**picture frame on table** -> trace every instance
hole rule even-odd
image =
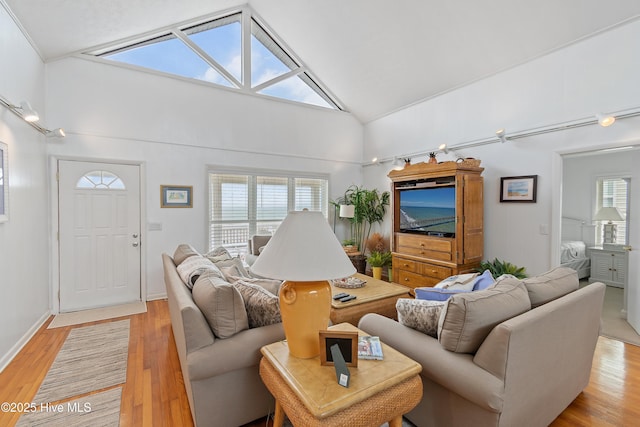
[[[537,191],[537,175],[530,175],[526,176],[501,177],[500,185],[500,202],[536,203]]]
[[[358,359],[358,332],[352,331],[337,331],[321,330],[319,334],[320,360],[322,366],[330,366],[334,364],[331,352],[331,347],[336,344],[337,344],[344,359],[347,367],[357,367]]]
[[[8,177],[9,179],[8,164],[8,145],[0,141],[0,223],[7,222],[9,219],[9,184]]]
[[[161,185],[160,190],[161,204],[161,208],[193,208],[193,186],[164,185]]]

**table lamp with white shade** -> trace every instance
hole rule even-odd
[[[321,212],[305,211],[291,211],[280,225],[251,268],[252,272],[265,277],[284,280],[279,293],[281,315],[290,355],[301,358],[311,358],[319,355],[319,331],[328,328],[332,294],[329,280],[347,277],[355,273],[355,269]]]
[[[624,219],[620,211],[615,207],[603,207],[595,214],[594,220],[603,221],[609,221],[603,225],[603,243],[606,244],[616,243],[616,231],[617,225],[612,223],[612,221],[623,221]]]

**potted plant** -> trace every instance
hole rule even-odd
[[[391,259],[391,253],[388,251],[382,252],[376,251],[372,251],[367,258],[367,262],[371,265],[373,277],[380,280],[382,277],[382,268],[387,265],[388,265]]]
[[[504,274],[509,274],[514,276],[517,278],[522,279],[527,277],[525,267],[519,267],[509,262],[505,261],[501,261],[496,258],[492,261],[482,261],[476,271],[482,273],[487,270],[489,270],[494,278],[496,278]]]
[[[437,153],[435,152],[431,152],[428,154],[429,158],[428,163],[431,164],[435,164],[437,163],[437,159],[436,157]]]

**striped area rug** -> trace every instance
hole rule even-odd
[[[126,381],[130,319],[77,328],[72,329],[57,356],[33,400],[36,404],[56,402],[76,396],[122,384]]]
[[[76,399],[63,403],[38,406],[35,411],[22,415],[15,427],[37,427],[44,426],[85,427],[89,426],[96,427],[119,426],[122,387],[117,387],[109,390]]]

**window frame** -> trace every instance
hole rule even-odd
[[[617,241],[616,244],[621,245],[628,245],[629,216],[627,214],[629,202],[630,181],[631,177],[625,174],[604,174],[595,176],[594,182],[595,184],[594,189],[593,204],[594,208],[593,212],[593,216],[596,215],[600,208],[604,206],[603,201],[603,185],[604,181],[624,180],[626,183],[625,207],[617,206],[624,215],[624,221],[617,221],[613,223],[623,226],[622,234],[624,234],[624,242]],[[594,220],[595,228],[595,240],[596,246],[602,246],[603,242],[603,225],[605,221]],[[608,202],[605,206],[611,206]],[[621,236],[619,232],[617,236]]]
[[[207,199],[206,208],[207,246],[209,251],[224,245],[214,243],[214,229],[216,225],[227,223],[231,224],[235,223],[242,224],[248,223],[248,233],[247,240],[258,231],[258,224],[263,223],[279,223],[275,226],[274,231],[284,218],[278,219],[259,219],[257,209],[258,202],[256,198],[257,192],[257,178],[262,177],[287,178],[287,212],[296,209],[296,179],[314,179],[323,180],[323,193],[320,198],[315,199],[320,205],[320,211],[328,222],[329,220],[329,198],[330,174],[283,170],[277,170],[254,168],[234,168],[226,166],[209,165],[207,168],[206,179]],[[225,220],[213,220],[214,199],[211,185],[212,175],[229,175],[248,176],[247,211],[247,219]],[[229,251],[234,255],[242,256],[247,253],[246,242],[237,242],[245,246]]]

